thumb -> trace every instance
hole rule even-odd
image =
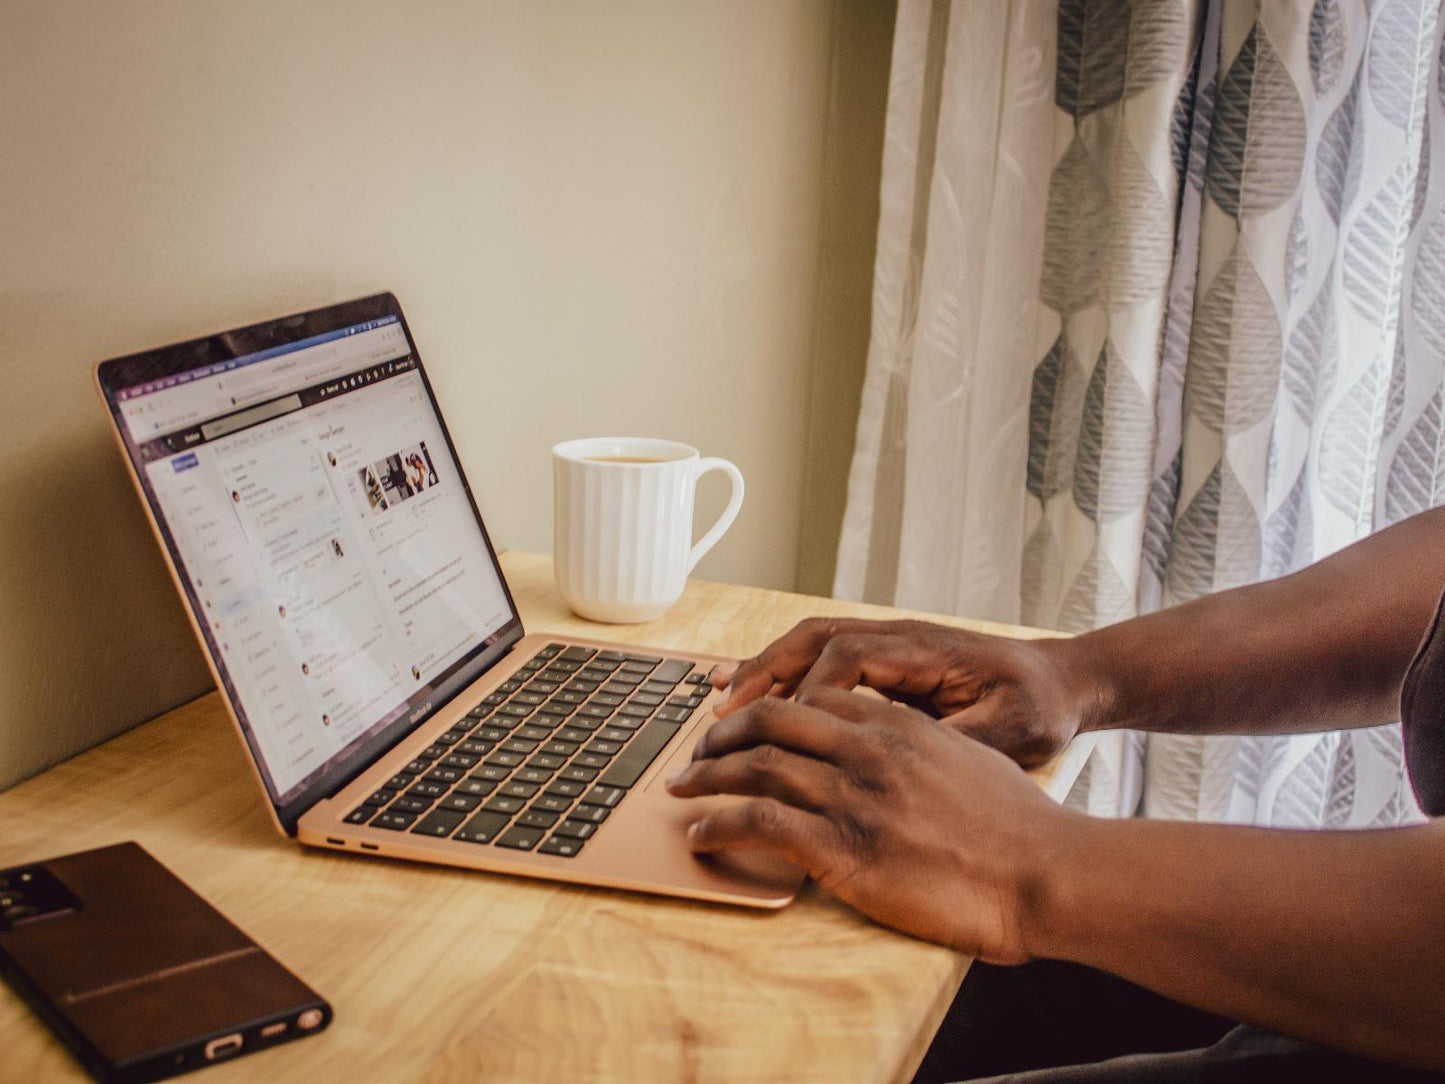
[[[1067,743],[1072,734],[1065,734],[1063,726],[1050,726],[1048,720],[997,699],[986,698],[962,710],[946,717],[942,721],[964,735],[1005,754],[1025,768],[1038,766],[1053,758]]]

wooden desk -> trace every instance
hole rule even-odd
[[[0,868],[128,839],[136,839],[330,1000],[337,1018],[326,1034],[202,1071],[199,1081],[625,1081],[898,1080],[910,1077],[964,975],[967,958],[880,928],[810,885],[793,906],[772,914],[305,850],[272,829],[231,727],[214,692],[0,794]],[[600,627],[573,617],[553,589],[550,558],[511,552],[501,558],[528,631],[572,632],[644,644],[746,656],[808,614],[899,616],[897,611],[764,590],[695,582],[665,619],[634,627]],[[8,989],[0,995],[0,1044],[6,1081],[84,1080],[67,1053]],[[1090,748],[1079,742],[1038,778],[1055,797],[1066,793]]]

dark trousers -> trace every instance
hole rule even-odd
[[[1180,1004],[1108,974],[1074,964],[1042,961],[1011,969],[974,962],[917,1074],[914,1084],[929,1084],[999,1077],[1025,1084],[1101,1084],[1106,1081],[1157,1081],[1166,1084],[1254,1081],[1351,1079],[1388,1082],[1440,1081],[1441,1077],[1384,1065],[1266,1032]]]

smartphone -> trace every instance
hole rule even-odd
[[[0,871],[0,973],[97,1080],[126,1084],[155,1081],[323,1031],[333,1014],[326,1002],[135,842],[128,842]]]

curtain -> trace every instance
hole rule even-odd
[[[1445,497],[1445,162],[1440,0],[1064,0],[983,4],[904,0],[899,7],[888,111],[870,349],[835,585],[839,596],[1080,632],[1218,590],[1288,573]],[[1419,816],[1405,781],[1398,726],[1338,733],[1254,738],[1113,734],[1099,746],[1070,801],[1091,811],[1278,825],[1346,827],[1403,823]]]

